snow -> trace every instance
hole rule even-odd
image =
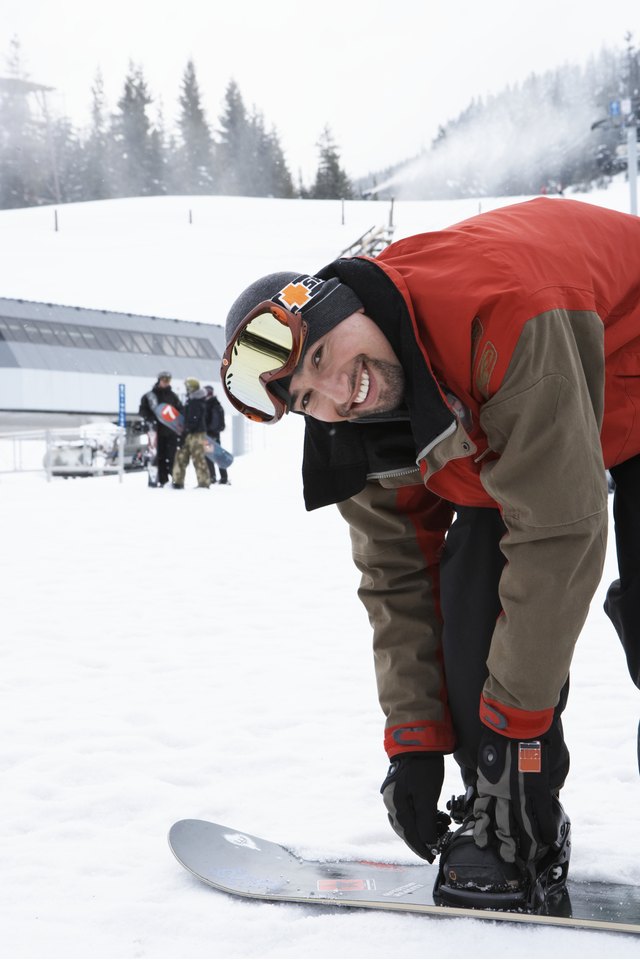
[[[240,901],[217,893],[193,880],[172,857],[165,838],[172,821],[186,817],[208,818],[286,844],[305,856],[417,861],[389,827],[378,791],[386,769],[366,615],[355,594],[359,577],[351,561],[347,529],[334,508],[305,514],[299,477],[301,422],[292,416],[276,428],[254,429],[252,450],[229,470],[233,486],[198,490],[191,472],[184,491],[148,489],[144,474],[46,482],[44,474],[0,474],[0,593],[5,627],[0,656],[3,714],[1,859],[3,917],[1,957],[419,958],[436,957],[638,957],[638,938],[447,919]],[[60,208],[60,233],[52,231],[52,208],[0,212],[4,268],[2,295],[217,322],[244,284],[271,269],[313,269],[330,260],[368,227],[386,222],[389,204],[347,203],[343,227],[340,203],[211,198],[170,198],[85,204]],[[572,876],[640,883],[640,792],[636,758],[638,702],[617,638],[602,610],[603,591],[616,574],[612,536],[605,572],[577,649],[565,725],[573,766],[563,798],[574,825]],[[478,212],[478,202],[395,204],[396,237],[440,226]],[[626,185],[579,198],[626,210]],[[449,760],[443,800],[460,789],[454,763]],[[482,201],[483,209],[510,201]]]

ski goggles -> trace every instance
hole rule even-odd
[[[292,374],[300,360],[307,332],[307,325],[299,313],[294,313],[270,301],[263,301],[246,315],[227,346],[222,359],[221,378],[226,395],[233,406],[249,419],[264,423],[275,423],[289,410],[290,400],[287,390],[277,382]]]

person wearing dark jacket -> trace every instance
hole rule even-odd
[[[156,434],[156,456],[157,474],[156,487],[163,487],[169,480],[172,472],[174,460],[178,444],[178,435],[157,418],[155,411],[159,405],[169,404],[181,412],[183,408],[180,400],[171,387],[171,372],[162,370],[151,390],[142,396],[139,408],[139,414]]]
[[[206,425],[207,415],[205,390],[201,388],[198,380],[194,378],[186,378],[185,385],[187,396],[183,413],[184,425],[173,467],[173,488],[178,489],[183,489],[186,469],[192,459],[196,474],[198,487],[205,488],[210,487],[210,477],[206,457]]]
[[[216,396],[212,385],[205,385],[207,410],[207,435],[213,440],[220,444],[220,437],[221,433],[225,428],[225,418],[224,409]],[[212,459],[208,458],[207,463],[209,470],[212,484],[217,481],[215,465]],[[228,476],[228,472],[226,468],[220,466],[220,484],[229,484]]]
[[[537,893],[562,895],[568,871],[570,823],[557,797],[570,767],[562,726],[573,652],[602,574],[607,538],[607,468],[615,481],[614,510],[619,576],[609,587],[605,608],[620,637],[633,682],[640,683],[640,218],[574,200],[541,198],[485,213],[447,228],[401,239],[376,256],[338,259],[313,276],[283,271],[257,280],[236,299],[228,314],[221,378],[229,401],[250,420],[273,423],[290,410],[305,415],[304,494],[308,510],[334,502],[350,526],[354,560],[362,575],[360,593],[372,624],[378,696],[386,717],[384,744],[391,766],[381,788],[391,826],[418,855],[432,862],[441,851],[436,896],[450,904],[530,907]],[[463,825],[450,840],[447,815],[438,811],[446,755],[454,753],[467,792],[450,810]]]

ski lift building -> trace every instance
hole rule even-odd
[[[117,419],[119,410],[120,385],[124,386],[126,419],[136,416],[142,394],[149,390],[162,369],[171,372],[175,391],[180,395],[185,377],[195,377],[203,383],[219,384],[221,355],[225,346],[222,327],[203,323],[20,300],[0,298],[0,421],[6,426],[72,426],[98,419]],[[216,390],[223,402],[222,390]]]

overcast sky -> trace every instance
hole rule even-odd
[[[11,37],[18,36],[28,78],[57,88],[50,102],[56,113],[65,113],[78,125],[88,124],[93,80],[99,67],[103,75],[109,108],[114,111],[130,60],[142,66],[154,101],[151,117],[160,103],[168,126],[175,121],[180,82],[188,58],[193,58],[209,122],[215,127],[229,79],[236,79],[248,107],[255,105],[278,131],[293,177],[311,181],[317,162],[316,142],[325,124],[330,124],[348,174],[358,176],[413,155],[431,143],[439,124],[459,114],[472,98],[498,92],[506,85],[567,62],[581,64],[604,46],[624,48],[627,30],[640,43],[640,0],[529,0],[326,0],[311,2],[288,0],[15,0],[0,0],[0,75],[5,75]]]

